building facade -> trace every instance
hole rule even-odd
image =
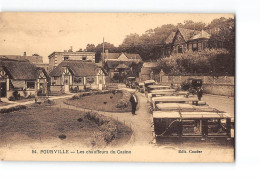
[[[79,50],[81,51],[74,52],[71,50],[67,50],[69,51],[59,52],[54,52],[52,53],[48,56],[49,60],[49,71],[51,71],[55,68],[62,62],[68,60],[75,60],[90,61],[94,63],[95,63],[95,52],[90,52]]]
[[[205,49],[209,47],[209,42],[211,35],[205,31],[204,30],[200,31],[188,29],[180,28],[175,32],[172,32],[165,41],[165,46],[163,50],[163,56],[170,56],[171,54],[178,53],[184,53],[187,51],[200,51]]]
[[[21,96],[27,97],[29,95],[34,95],[36,96],[40,94],[42,95],[47,94],[48,86],[48,76],[46,72],[43,68],[39,68],[34,65],[26,60],[15,60],[7,59],[3,58],[5,59],[0,59],[0,79],[1,93],[1,97],[5,97],[8,98],[13,95],[14,91],[15,92]]]
[[[81,60],[66,60],[62,62],[50,73],[51,81],[51,83],[50,90],[54,92],[60,91],[61,92],[67,93],[76,88],[78,90],[84,90],[88,88],[101,90],[105,88],[106,82],[106,78],[107,74],[102,67],[100,67],[95,63],[87,61]]]
[[[136,70],[132,68],[138,67],[138,65],[142,63],[142,60],[139,54],[132,54],[121,52],[123,53],[108,53],[108,51],[107,50],[105,54],[102,53],[101,56],[104,62],[103,63],[105,69],[108,73],[108,75],[110,78],[111,79],[118,82],[123,82],[127,74],[130,74],[134,72]]]

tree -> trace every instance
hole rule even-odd
[[[95,52],[96,50],[96,48],[94,44],[87,44],[86,49],[87,47],[87,51],[91,52]]]

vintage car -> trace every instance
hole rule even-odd
[[[175,92],[175,89],[165,89],[161,90],[155,90],[150,93],[147,94],[147,98],[148,102],[151,102],[152,97],[168,96],[173,96]]]
[[[190,97],[176,96],[163,96],[159,97],[156,97],[152,98],[151,103],[151,109],[153,110],[155,109],[155,105],[161,103],[186,103],[196,105],[198,105],[198,99],[194,97]]]
[[[209,138],[223,137],[229,140],[234,137],[234,121],[232,117],[228,114],[223,112],[218,112],[196,111],[154,111],[153,115],[153,119],[154,131],[156,140],[163,138],[186,137],[199,137],[204,140],[208,137]]]
[[[190,93],[195,94],[197,91],[197,89],[202,87],[203,83],[202,79],[189,78],[189,79],[184,82],[183,81],[182,88],[184,90],[188,90]]]
[[[170,86],[160,85],[150,85],[148,86],[147,87],[145,93],[145,94],[147,98],[148,94],[156,90],[159,90],[170,89]]]
[[[135,84],[136,80],[135,82],[136,78],[134,77],[127,77],[126,82],[126,87],[131,88],[135,88]]]
[[[153,80],[148,80],[144,81],[145,92],[147,88],[149,85],[154,85],[155,83],[155,81]]]
[[[138,91],[142,93],[144,93],[144,83],[140,82],[138,85]]]

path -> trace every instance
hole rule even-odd
[[[6,109],[17,106],[22,105],[27,105],[35,103],[35,101],[33,100],[23,102],[15,101],[11,101],[5,100],[4,98],[0,99],[4,102],[9,103],[11,104],[4,106],[0,106],[0,109]],[[70,98],[74,95],[76,94],[69,94],[71,95],[61,96],[55,96],[49,97],[49,100],[54,100],[61,99]]]
[[[81,108],[66,104],[63,103],[63,100],[57,100],[56,103],[56,107],[65,108],[86,112],[91,111],[97,112],[103,115],[112,117],[114,119],[119,121],[128,126],[133,130],[133,134],[129,142],[132,145],[146,145],[152,142],[153,138],[152,133],[151,121],[152,117],[148,110],[149,104],[148,105],[147,100],[144,95],[144,94],[137,93],[137,94],[139,101],[139,108],[137,112],[136,113],[137,115],[132,116],[131,112],[123,113],[109,112],[97,111],[86,109]]]

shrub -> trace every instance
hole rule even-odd
[[[7,99],[10,101],[15,101],[16,100],[14,96],[11,96]]]
[[[111,143],[116,137],[118,131],[117,126],[117,124],[110,118],[102,115],[95,112],[88,112],[87,114],[86,112],[85,118],[94,122],[99,126],[101,126],[100,130],[103,132],[103,136],[102,134],[103,139],[106,143],[107,144]],[[93,144],[91,145],[95,146],[96,144],[96,140],[97,136],[95,135],[93,139]]]
[[[17,106],[5,109],[1,109],[0,112],[1,113],[7,113],[20,110],[28,108],[24,105],[19,105]]]
[[[20,95],[16,89],[13,93],[13,95],[15,99],[16,100],[20,99]]]
[[[81,98],[77,95],[75,95],[70,99],[75,100],[79,99]]]

